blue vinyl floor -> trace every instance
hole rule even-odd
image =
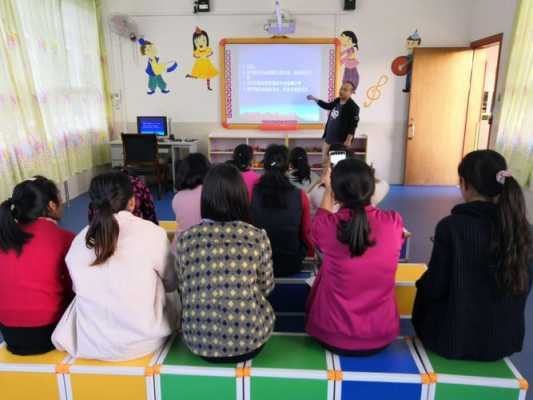
[[[452,207],[461,201],[459,189],[455,187],[418,187],[392,186],[389,195],[379,207],[386,209],[394,209],[402,214],[406,226],[413,234],[411,245],[410,262],[428,262],[432,247],[430,238],[434,233],[434,229],[438,221],[449,213]],[[512,357],[513,361],[527,380],[533,383],[533,296],[530,296],[528,302],[526,328],[526,337],[523,351],[519,354]],[[83,195],[71,201],[69,207],[65,207],[65,215],[60,225],[77,233],[86,225],[87,217],[87,207],[89,200],[87,195]],[[171,200],[174,193],[168,193],[155,203],[159,220],[172,220],[174,216],[171,207]],[[528,398],[533,398],[531,394]]]

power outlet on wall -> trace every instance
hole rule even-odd
[[[112,108],[117,110],[120,109],[121,103],[121,96],[120,92],[115,92],[110,94],[111,100]]]

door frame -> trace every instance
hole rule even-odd
[[[493,100],[490,112],[491,116],[488,139],[489,148],[491,147],[493,131],[494,121],[493,117],[495,105],[498,100],[496,96],[498,87],[498,81],[500,69],[503,39],[504,33],[499,33],[494,35],[493,35],[474,41],[470,43],[470,48],[474,50],[490,47],[495,44],[499,44],[498,56],[494,89],[493,94]]]

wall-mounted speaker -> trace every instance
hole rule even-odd
[[[356,8],[356,0],[344,0],[344,10],[355,10]]]
[[[210,1],[208,0],[195,0],[194,3],[194,13],[205,12],[209,12],[210,10]]]

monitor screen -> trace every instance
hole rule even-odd
[[[167,136],[167,118],[164,116],[154,116],[156,117],[148,116],[137,116],[137,129],[139,134],[154,134],[160,136]]]

